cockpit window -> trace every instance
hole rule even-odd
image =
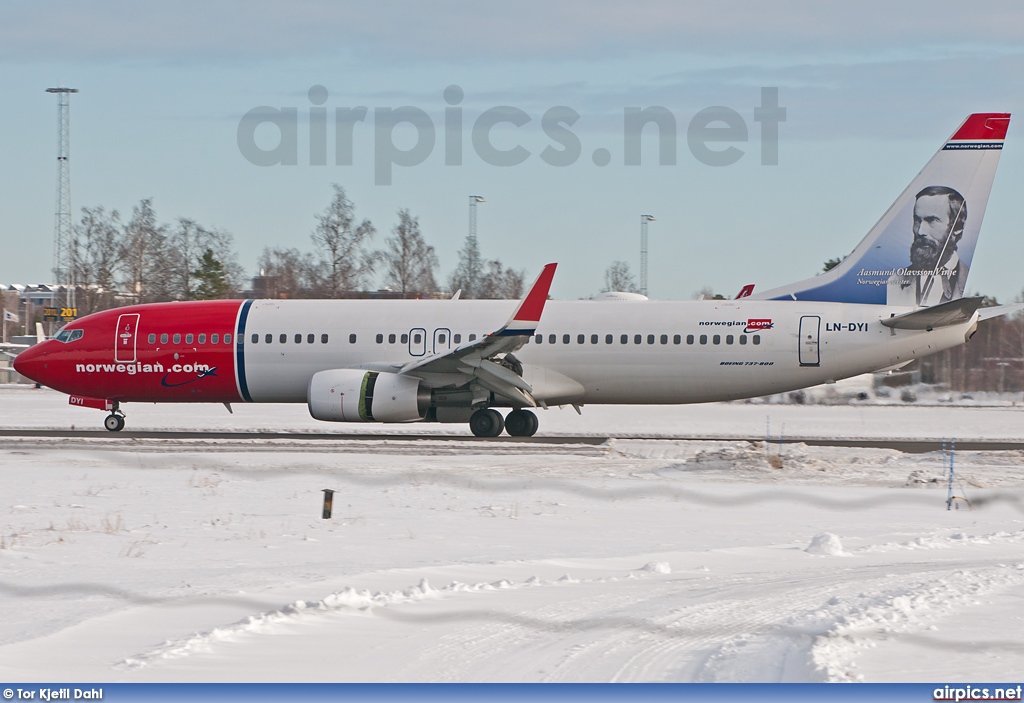
[[[70,343],[82,338],[84,334],[84,330],[80,329],[68,330],[69,329],[64,329],[57,333],[57,335],[53,338],[63,343]]]

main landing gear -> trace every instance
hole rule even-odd
[[[527,410],[519,409],[512,410],[504,419],[496,409],[480,409],[473,413],[469,421],[470,429],[476,437],[496,437],[500,435],[503,429],[511,436],[518,436],[527,437],[535,434],[539,426],[539,421],[534,413]]]
[[[125,425],[125,418],[123,413],[119,410],[118,403],[114,402],[111,414],[106,417],[104,421],[104,426],[108,431],[115,432],[121,431]]]

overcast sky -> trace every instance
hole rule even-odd
[[[607,265],[622,258],[638,273],[640,214],[650,213],[650,296],[687,299],[705,285],[730,296],[751,281],[761,290],[809,276],[827,259],[848,253],[967,114],[979,111],[1017,111],[1024,98],[1024,7],[1017,2],[959,3],[683,2],[444,2],[173,2],[7,0],[0,5],[0,134],[0,283],[50,281],[56,176],[56,100],[45,88],[72,86],[72,207],[100,205],[126,213],[142,198],[152,197],[162,222],[185,216],[233,232],[242,265],[252,274],[264,246],[311,248],[309,236],[336,183],[344,185],[359,215],[375,222],[381,247],[401,207],[409,208],[438,252],[445,279],[466,236],[468,195],[480,193],[479,234],[483,254],[535,275],[545,262],[561,262],[553,290],[557,298],[586,297],[600,290]],[[1024,243],[1016,210],[1024,179],[1020,114],[1011,125],[967,287],[1010,301],[1024,289]],[[241,117],[260,106],[297,110],[297,165],[256,166],[238,146]],[[739,114],[748,135],[734,164],[713,167],[695,156],[687,143],[687,127],[701,109],[724,105]],[[660,166],[656,129],[644,131],[641,165],[625,165],[623,110],[662,106],[676,118],[676,163]],[[381,185],[382,153],[414,148],[418,133],[408,124],[389,132],[375,126],[375,116],[406,105],[422,110],[434,128],[435,144],[412,166],[393,166],[389,185]],[[494,107],[513,108],[530,119],[519,127],[499,123],[490,139],[496,149],[524,148],[526,159],[515,166],[497,166],[473,144],[472,127],[481,114]],[[562,105],[580,114],[568,130],[580,143],[580,156],[564,167],[548,164],[541,155],[565,148],[542,129],[543,114]],[[787,119],[779,125],[778,165],[762,164],[762,125],[753,119],[765,87],[776,87]],[[327,165],[310,164],[310,89],[326,88]],[[335,163],[335,108],[368,107],[367,118],[353,127],[352,166]],[[462,129],[445,131],[445,88],[460,86]],[[276,129],[264,123],[253,136],[260,150],[277,145]],[[462,143],[461,165],[446,165],[446,149]]]

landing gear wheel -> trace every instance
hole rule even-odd
[[[510,412],[505,419],[505,431],[511,436],[529,437],[535,434],[539,426],[539,421],[534,413],[521,409],[517,409]]]
[[[504,428],[504,421],[500,413],[492,409],[481,409],[473,413],[470,418],[469,425],[473,434],[478,437],[496,437],[500,435]]]
[[[113,432],[118,432],[122,430],[126,424],[123,416],[115,414],[109,414],[104,421],[104,425],[107,430]]]

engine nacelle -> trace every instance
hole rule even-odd
[[[419,379],[386,372],[377,372],[354,369],[333,369],[316,373],[310,380],[307,396],[309,412],[316,419],[324,421],[347,422],[403,422],[420,420],[424,417],[430,394],[426,392],[425,401],[421,396]]]

